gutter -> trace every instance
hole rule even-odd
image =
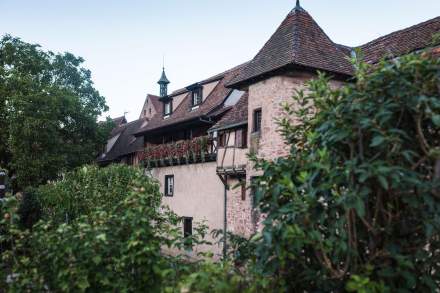
[[[242,121],[244,122],[241,122],[225,126],[216,128],[212,128],[208,130],[208,133],[212,133],[216,131],[219,131],[234,128],[245,125],[249,124],[248,123],[247,121]]]
[[[204,119],[203,116],[201,117],[199,117],[199,121],[202,122],[209,124],[214,124],[214,123],[211,118],[208,118],[208,120]]]

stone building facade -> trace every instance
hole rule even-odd
[[[138,164],[145,168],[148,175],[159,181],[164,195],[164,203],[185,219],[182,231],[186,236],[195,223],[204,221],[211,229],[218,229],[244,236],[250,236],[258,230],[259,216],[253,208],[254,203],[250,184],[253,178],[262,174],[254,169],[247,155],[251,151],[263,158],[271,160],[287,155],[289,149],[278,130],[277,120],[285,115],[282,105],[292,101],[291,97],[299,90],[307,90],[307,82],[315,78],[320,71],[331,77],[331,83],[336,87],[351,81],[354,70],[348,59],[354,56],[355,49],[334,43],[308,13],[300,6],[298,2],[273,35],[252,60],[236,67],[168,94],[168,81],[164,70],[160,81],[160,96],[147,95],[139,120],[117,126],[110,137],[111,147],[100,156],[99,162],[103,165],[113,162]],[[373,64],[384,58],[394,58],[430,47],[433,35],[440,32],[440,16],[422,23],[380,38],[359,47],[363,51],[364,61]],[[222,245],[196,247],[193,251],[208,250],[220,255],[222,251]],[[438,46],[432,49],[436,55],[440,50]],[[294,124],[296,117],[289,117]]]

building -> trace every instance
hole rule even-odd
[[[257,231],[258,217],[253,210],[252,196],[249,187],[253,177],[261,175],[251,167],[247,154],[251,152],[269,160],[288,154],[288,149],[277,129],[275,118],[285,116],[281,103],[289,101],[296,90],[305,89],[305,82],[317,77],[318,71],[326,73],[332,77],[331,83],[338,86],[350,81],[354,70],[348,59],[354,55],[356,49],[334,43],[308,13],[298,2],[264,46],[252,60],[220,74],[168,94],[169,81],[163,69],[160,85],[160,96],[147,95],[139,120],[121,126],[114,131],[103,160],[107,163],[112,161],[143,165],[151,176],[159,180],[164,196],[164,203],[168,205],[179,215],[185,217],[183,232],[187,235],[192,232],[193,222],[205,221],[211,229],[225,229],[236,234],[248,236]],[[440,32],[440,16],[406,29],[389,34],[358,47],[363,53],[365,62],[374,64],[385,58],[394,58],[432,46],[433,35]],[[221,246],[199,248],[221,253]],[[440,55],[440,46],[433,46],[433,53]]]

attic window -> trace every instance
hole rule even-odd
[[[201,87],[197,87],[192,90],[192,106],[195,107],[201,104],[203,99],[203,88]]]
[[[168,116],[171,115],[172,111],[172,102],[170,101],[166,102],[164,102],[164,116]]]

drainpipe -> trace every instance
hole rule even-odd
[[[224,188],[224,218],[223,237],[223,259],[226,260],[227,256],[227,192],[229,188],[228,184],[227,183],[228,177],[229,176],[225,175]]]

